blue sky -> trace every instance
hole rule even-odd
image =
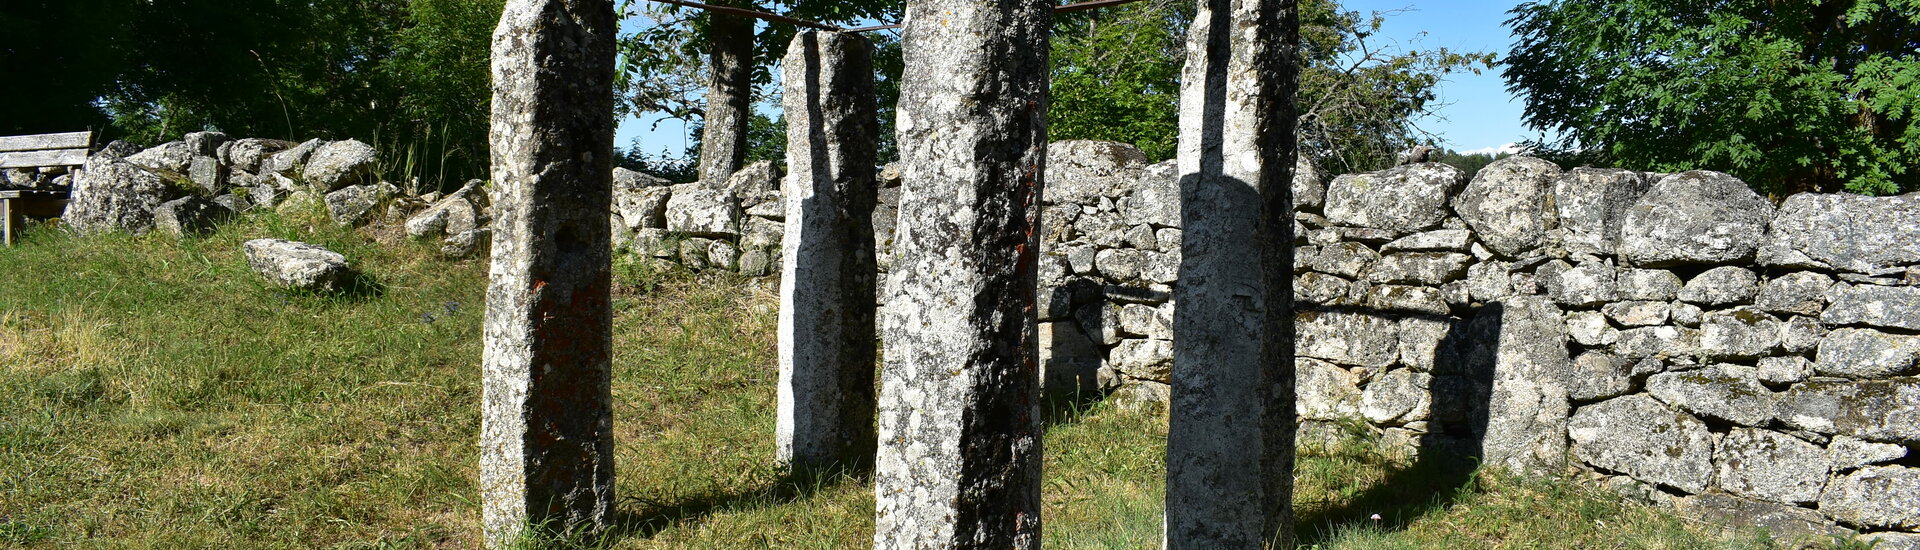
[[[1342,0],[1346,9],[1364,12],[1403,10],[1388,17],[1382,28],[1383,38],[1395,41],[1404,49],[1427,49],[1441,47],[1456,51],[1490,51],[1504,56],[1514,42],[1509,31],[1502,23],[1509,17],[1505,12],[1520,3],[1510,0],[1451,0]],[[1439,102],[1448,104],[1438,110],[1437,116],[1418,121],[1422,127],[1441,136],[1448,147],[1463,151],[1491,148],[1540,136],[1539,132],[1529,131],[1522,122],[1523,105],[1518,98],[1507,92],[1497,68],[1477,74],[1454,75],[1438,89]]]
[[[1386,20],[1379,38],[1393,42],[1401,49],[1426,49],[1442,47],[1457,51],[1489,51],[1504,55],[1513,40],[1503,23],[1508,17],[1505,12],[1519,3],[1512,0],[1343,0],[1344,8],[1363,12],[1400,10]],[[1484,70],[1480,75],[1456,74],[1438,88],[1439,101],[1444,104],[1435,116],[1419,121],[1420,126],[1441,136],[1447,147],[1463,151],[1496,149],[1500,146],[1539,136],[1538,132],[1528,131],[1521,122],[1523,108],[1519,100],[1505,90],[1505,84],[1496,70]],[[670,119],[652,128],[655,117],[630,118],[620,121],[615,144],[625,148],[638,139],[643,150],[652,154],[664,150],[676,154],[686,148],[685,124]]]

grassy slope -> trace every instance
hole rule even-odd
[[[160,236],[74,239],[41,229],[16,248],[0,250],[0,480],[0,547],[226,548],[473,548],[477,540],[475,473],[483,261],[440,261],[430,247],[312,222],[259,216],[226,226],[211,236],[183,241]],[[775,297],[766,283],[651,274],[623,265],[617,306],[615,384],[622,529],[607,545],[619,548],[860,548],[871,540],[871,494],[860,479],[788,480],[766,464],[773,451]],[[1325,548],[1767,548],[1763,538],[1710,535],[1680,520],[1565,482],[1521,482],[1490,475],[1456,478],[1403,471],[1357,441],[1302,457],[1298,496],[1303,542]],[[1054,410],[1046,442],[1046,543],[1049,548],[1144,548],[1158,546],[1165,418],[1102,404]],[[346,254],[371,277],[376,289],[347,297],[291,294],[268,287],[248,271],[239,244],[264,235],[317,242]]]

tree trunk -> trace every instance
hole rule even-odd
[[[709,29],[711,79],[706,98],[699,177],[707,185],[718,187],[745,163],[747,133],[751,112],[752,81],[755,20],[748,18],[715,13],[709,15],[711,22]]]

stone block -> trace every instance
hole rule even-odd
[[[1691,415],[1663,404],[1648,396],[1635,394],[1612,399],[1575,410],[1567,426],[1573,456],[1590,465],[1610,471],[1620,472],[1639,480],[1693,493],[1703,492],[1711,481],[1713,438],[1706,425]]]
[[[1746,262],[1752,259],[1775,212],[1773,204],[1753,191],[1744,182],[1722,173],[1707,171],[1690,171],[1667,176],[1656,183],[1628,209],[1622,226],[1618,252],[1625,260],[1636,266],[1653,267],[1688,264],[1720,264]]]
[[[1445,217],[1447,200],[1466,182],[1467,175],[1453,167],[1437,163],[1408,164],[1384,171],[1337,176],[1329,185],[1324,213],[1330,222],[1347,226],[1383,229],[1403,234],[1437,227]]]
[[[1558,226],[1558,218],[1553,201],[1549,199],[1555,181],[1561,177],[1561,169],[1551,162],[1527,156],[1512,156],[1495,161],[1479,170],[1458,196],[1453,199],[1452,206],[1473,230],[1483,244],[1501,256],[1516,257],[1549,241],[1551,237],[1550,230]]]

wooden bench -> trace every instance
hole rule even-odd
[[[64,133],[0,137],[0,170],[29,168],[70,167],[70,181],[79,178],[79,169],[86,161],[93,143],[93,133],[89,131]],[[0,242],[10,247],[13,240],[13,228],[24,218],[53,218],[61,215],[69,198],[68,191],[34,190],[0,190]]]

